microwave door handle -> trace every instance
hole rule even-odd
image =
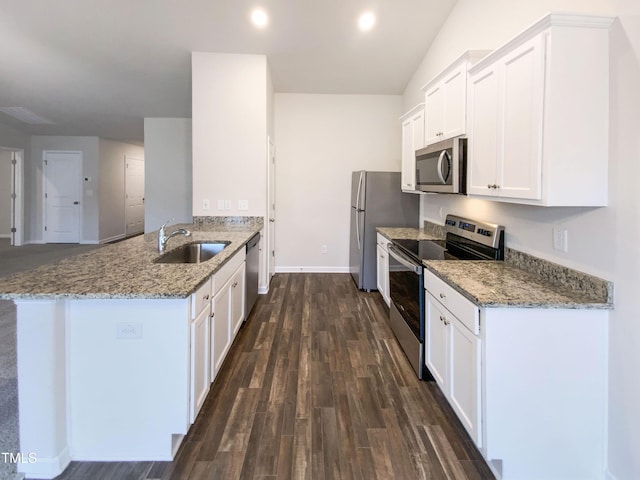
[[[446,180],[443,175],[442,172],[442,165],[445,158],[449,156],[447,150],[444,150],[440,153],[437,165],[437,173],[439,178],[442,183],[442,184],[446,184]]]
[[[389,254],[396,260],[403,265],[409,268],[418,275],[422,275],[422,266],[412,261],[404,256],[393,244],[388,244],[388,250]]]

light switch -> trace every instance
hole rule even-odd
[[[249,208],[248,204],[248,200],[238,200],[238,210],[248,210]]]
[[[225,201],[223,200],[217,200],[217,209],[220,210],[224,210],[225,208]]]
[[[231,210],[232,206],[232,204],[231,200],[224,200],[224,209],[227,210]]]

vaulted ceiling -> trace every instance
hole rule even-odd
[[[142,144],[144,117],[191,117],[191,82],[190,51],[266,54],[276,92],[355,94],[401,94],[456,0],[187,0],[21,0],[0,0],[0,107],[23,107],[52,122],[44,125],[28,125],[0,112],[0,122],[31,134],[95,136]],[[249,21],[250,10],[258,4],[268,12],[269,23],[265,29],[257,29]],[[370,32],[359,31],[356,26],[358,15],[367,10],[372,11],[378,20]]]

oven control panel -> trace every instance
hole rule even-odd
[[[503,242],[504,231],[504,227],[496,224],[472,220],[450,214],[448,214],[445,220],[445,229],[447,233],[451,233],[468,239],[493,248],[499,248],[500,243]]]

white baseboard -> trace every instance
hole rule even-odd
[[[70,452],[67,445],[62,452],[55,457],[45,458],[37,457],[37,460],[33,463],[18,463],[18,472],[31,479],[53,479],[63,472],[71,462]]]
[[[349,273],[349,267],[341,267],[319,266],[293,266],[289,267],[285,266],[286,267],[276,267],[276,273]]]
[[[258,293],[261,294],[268,294],[269,290],[269,288],[267,285],[266,287],[262,286],[260,288],[259,286]]]
[[[79,244],[84,245],[88,245],[97,244],[101,243],[101,242],[93,240],[83,240],[79,242]]]
[[[0,234],[0,238],[6,238],[10,239],[11,238],[11,234],[10,233],[8,234]]]
[[[23,244],[25,245],[34,244],[45,244],[45,241],[42,239],[37,239],[35,240],[31,240],[25,241]]]
[[[118,240],[124,239],[126,236],[124,233],[122,234],[116,235],[108,238],[102,239],[101,238],[99,242],[95,242],[100,244],[112,242]]]

